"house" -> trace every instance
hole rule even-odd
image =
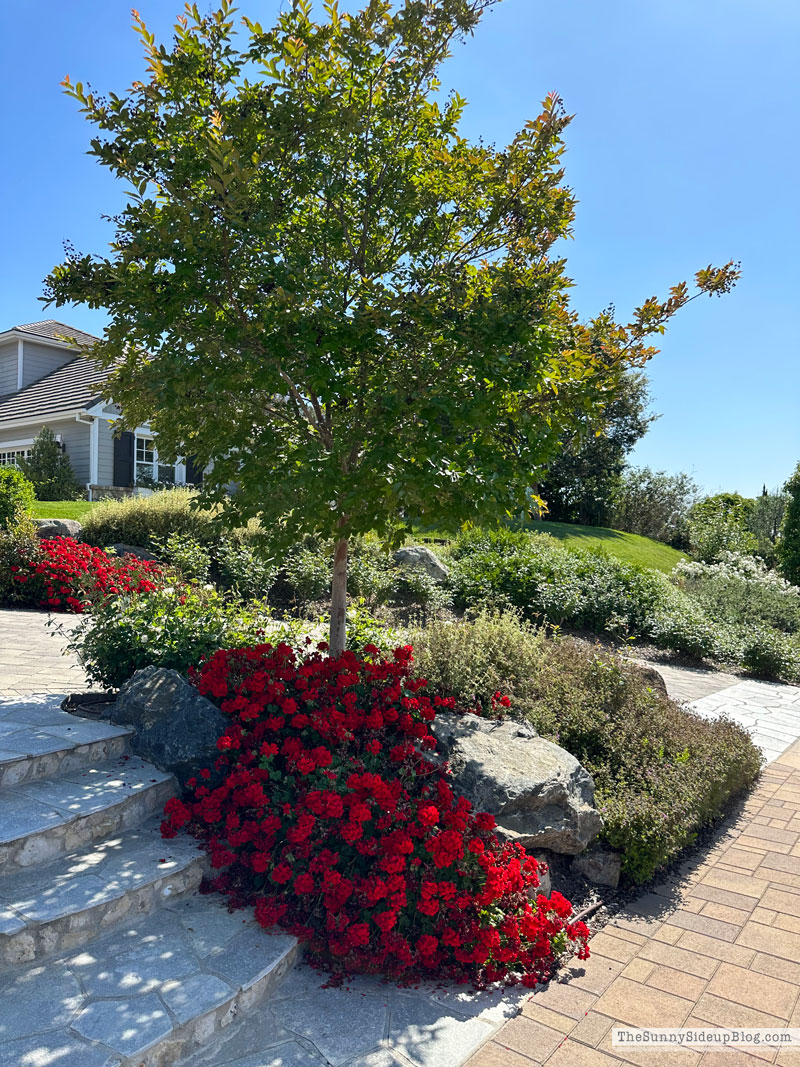
[[[52,319],[13,327],[0,334],[0,465],[16,465],[19,459],[28,455],[36,434],[45,426],[51,429],[70,460],[78,481],[86,485],[89,500],[104,496],[110,489],[127,490],[151,481],[167,481],[182,484],[200,482],[202,475],[192,462],[160,463],[153,431],[146,425],[115,435],[115,425],[120,413],[105,390],[108,373],[84,353],[99,338]]]

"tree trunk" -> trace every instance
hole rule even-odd
[[[338,541],[335,549],[331,596],[330,629],[329,644],[331,657],[338,657],[344,652],[346,644],[347,569],[348,557],[348,540],[345,538]]]

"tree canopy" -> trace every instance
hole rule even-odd
[[[647,381],[642,373],[626,372],[621,376],[618,388],[613,392],[606,407],[578,428],[573,439],[564,443],[564,450],[549,467],[544,481],[539,487],[539,493],[547,505],[547,518],[556,521],[602,526],[608,525],[629,452],[645,433],[657,416],[648,411],[650,400]]]
[[[437,72],[455,43],[471,33],[496,0],[370,0],[358,14],[344,14],[329,0],[322,21],[312,20],[310,0],[292,0],[270,30],[246,18],[237,33],[233,7],[225,0],[207,16],[188,4],[169,46],[159,44],[136,15],[148,73],[121,95],[99,95],[79,83],[64,83],[96,130],[90,152],[129,188],[109,253],[97,256],[72,250],[47,280],[47,300],[107,308],[111,321],[92,354],[113,369],[110,387],[129,426],[147,418],[158,435],[159,454],[191,455],[207,467],[203,499],[223,504],[233,523],[258,515],[278,539],[313,532],[338,540],[333,617],[342,619],[347,538],[370,529],[395,542],[414,520],[443,529],[517,513],[570,429],[606,407],[627,368],[642,366],[655,350],[646,343],[693,294],[682,282],[665,299],[647,298],[623,326],[608,311],[583,324],[569,304],[566,265],[553,246],[571,233],[575,202],[562,171],[563,133],[570,119],[557,95],[549,95],[538,112],[505,148],[467,140],[458,128],[467,103],[456,93],[442,94]],[[738,277],[735,264],[698,271],[696,293],[725,293]]]

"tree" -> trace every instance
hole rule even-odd
[[[627,455],[657,416],[648,413],[650,399],[647,380],[642,373],[627,372],[621,376],[618,392],[612,398],[596,420],[578,428],[578,432],[548,469],[544,482],[539,486],[539,493],[548,506],[547,519],[600,526],[608,524],[615,496],[618,490]]]
[[[758,552],[769,566],[775,566],[777,558],[777,545],[786,508],[790,498],[788,494],[779,490],[769,493],[764,485],[761,495],[756,498],[746,520],[749,531],[756,537],[758,544]]]
[[[611,518],[614,528],[666,542],[682,548],[687,546],[687,517],[698,492],[698,487],[691,477],[682,472],[674,475],[644,467],[626,469],[620,479],[613,503]]]
[[[19,467],[33,484],[37,499],[47,501],[70,500],[76,499],[83,491],[76,478],[70,461],[50,428],[45,426],[37,435],[32,445],[29,458],[20,460]]]
[[[331,601],[331,652],[344,648],[348,539],[369,529],[395,544],[414,520],[446,529],[517,512],[570,428],[602,408],[626,369],[640,366],[656,351],[645,342],[692,296],[683,282],[664,300],[647,299],[623,327],[607,312],[583,325],[569,306],[564,260],[549,256],[553,243],[570,234],[575,199],[564,183],[561,159],[567,115],[555,94],[505,149],[469,141],[458,132],[466,101],[456,94],[440,98],[437,71],[456,41],[470,34],[495,0],[371,0],[359,14],[340,14],[334,0],[326,0],[324,21],[311,21],[311,0],[292,0],[269,31],[249,19],[237,36],[229,1],[205,17],[188,5],[169,48],[159,44],[135,15],[148,62],[148,77],[121,95],[100,96],[66,80],[65,87],[97,129],[90,151],[130,188],[110,253],[96,258],[72,250],[46,281],[48,303],[82,302],[107,309],[111,321],[91,355],[113,369],[109,386],[129,426],[146,417],[158,433],[160,455],[192,455],[204,469],[203,501],[220,504],[232,524],[254,516],[287,543],[306,531],[335,539]],[[728,292],[739,274],[733,263],[697,273],[697,294]]]
[[[755,503],[751,498],[745,498],[735,492],[707,496],[693,505],[688,515],[689,544],[692,554],[701,561],[710,563],[719,560],[723,553],[728,552],[743,555],[753,555],[759,546],[757,540],[748,527],[748,521]]]
[[[786,579],[796,585],[800,586],[800,462],[784,487],[790,498],[787,504],[781,529],[781,537],[778,543],[778,554],[782,573]]]

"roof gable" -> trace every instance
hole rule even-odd
[[[101,338],[58,321],[50,319],[32,323],[17,325],[11,328],[14,331],[22,332],[29,335],[33,338],[37,337],[51,340],[55,340],[67,345],[73,341],[82,346],[90,346]]]

